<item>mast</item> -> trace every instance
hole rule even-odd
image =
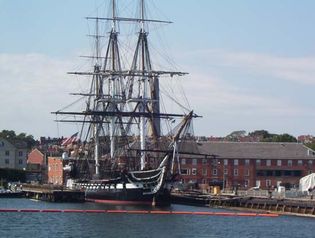
[[[115,48],[117,44],[116,19],[115,21],[116,15],[116,9],[115,0],[112,0],[112,15],[113,19],[112,24],[112,28],[110,38],[114,41],[111,45],[111,55],[112,63],[111,68],[114,73],[116,71],[115,62],[116,56],[115,52]],[[115,132],[115,122],[116,118],[112,116],[110,126],[110,156],[113,161],[115,154],[115,136],[114,138]],[[115,79],[113,75],[110,80],[110,81],[112,85],[111,86],[110,95],[112,99],[115,99],[116,94],[116,90]],[[111,110],[116,110],[114,101],[111,106]]]
[[[95,141],[94,140],[95,146],[94,150],[95,168],[95,177],[98,178],[100,173],[99,170],[100,165],[99,164],[99,154],[100,156],[99,149],[99,135],[100,123],[94,123],[93,126],[93,133]],[[100,55],[100,43],[99,26],[99,22],[97,18],[96,20],[96,32],[95,37],[96,43],[95,41],[96,47],[96,54],[95,52],[96,58],[96,62],[94,68],[94,72],[99,73],[100,71],[99,59]],[[99,105],[98,104],[98,99],[100,98],[101,92],[100,88],[101,84],[101,79],[99,75],[95,75],[94,77],[95,89],[95,95],[96,99],[94,102],[94,107],[97,111]],[[93,118],[96,122],[99,120],[98,116],[94,115]]]
[[[144,151],[146,148],[146,130],[145,126],[146,122],[146,118],[142,117],[140,117],[140,147],[142,152],[141,153],[141,170],[144,170],[145,166],[145,164],[146,152]],[[143,74],[141,81],[142,81],[142,97],[143,101],[140,105],[140,107],[139,111],[143,113],[145,112],[146,96],[146,79]],[[141,20],[142,18],[140,34],[141,36],[144,32],[144,0],[141,0]],[[141,41],[142,45],[141,54],[142,72],[146,71],[145,70],[145,47],[143,43]],[[141,39],[143,39],[142,36]]]

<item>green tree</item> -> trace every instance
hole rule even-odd
[[[273,142],[297,142],[297,139],[293,136],[286,133],[284,134],[282,134],[273,136],[272,141]]]
[[[311,149],[315,151],[315,142],[310,142],[312,143],[306,143],[305,145]]]
[[[28,135],[25,133],[21,133],[17,135],[16,135],[15,131],[11,130],[2,130],[0,133],[0,137],[5,139],[14,144],[17,143],[21,142],[25,142],[26,143],[28,148],[32,148],[36,143],[36,142],[33,136],[32,135]]]

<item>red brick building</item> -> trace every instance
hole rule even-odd
[[[48,183],[50,183],[56,185],[63,185],[65,181],[65,174],[63,169],[64,165],[64,160],[60,157],[48,157]]]
[[[36,148],[35,148],[28,154],[27,161],[27,179],[28,181],[32,181],[43,182],[43,183],[47,182],[47,157],[45,153]]]
[[[185,183],[192,183],[214,185],[220,185],[221,187],[230,188],[237,186],[242,188],[259,187],[264,189],[281,185],[284,185],[288,187],[297,186],[300,178],[310,173],[315,172],[315,152],[302,144],[294,143],[249,143],[227,142],[203,142],[198,144],[200,153],[214,155],[207,157],[181,157],[181,180]]]

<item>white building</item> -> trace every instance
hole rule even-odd
[[[28,151],[26,143],[21,143],[13,144],[7,141],[6,139],[0,138],[0,168],[21,169],[27,168],[26,167],[27,155]]]

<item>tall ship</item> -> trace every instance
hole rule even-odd
[[[68,174],[68,186],[75,188],[84,189],[86,201],[108,203],[127,203],[132,204],[141,203],[161,205],[166,205],[170,203],[170,192],[172,185],[180,171],[179,158],[181,154],[194,154],[195,152],[187,147],[187,142],[193,140],[192,127],[192,119],[198,116],[176,100],[176,96],[169,93],[164,93],[171,102],[179,108],[179,113],[173,109],[171,113],[164,110],[163,92],[165,92],[165,86],[161,81],[166,81],[187,74],[179,71],[156,69],[151,58],[149,40],[148,25],[155,24],[167,24],[171,22],[147,18],[145,0],[137,0],[138,13],[136,17],[123,17],[118,14],[118,1],[110,0],[110,17],[86,17],[95,24],[95,31],[92,35],[95,49],[91,56],[84,56],[93,62],[91,70],[68,73],[84,78],[90,85],[81,92],[73,94],[78,97],[77,103],[81,103],[85,107],[78,110],[72,110],[74,103],[56,112],[58,122],[73,123],[79,124],[81,129],[78,133],[78,140],[73,148],[72,154],[63,156],[67,164],[64,168]],[[122,24],[130,25],[136,29],[134,41],[130,40],[126,43],[120,42]],[[121,47],[133,48],[129,55],[124,53],[130,60],[122,59]],[[109,27],[106,36],[102,35],[100,30],[104,25]]]

